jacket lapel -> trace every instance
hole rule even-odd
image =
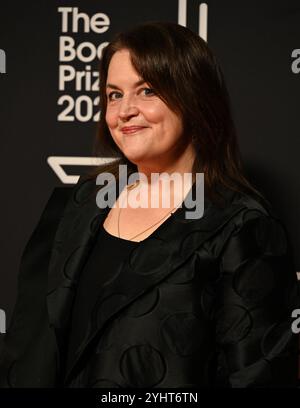
[[[238,201],[221,209],[205,198],[204,207],[204,215],[199,219],[185,219],[185,211],[191,210],[186,207],[185,203],[150,235],[137,246],[133,251],[127,262],[123,264],[117,278],[102,287],[97,300],[96,306],[89,322],[89,326],[85,338],[77,349],[76,356],[66,373],[65,384],[69,380],[75,368],[95,339],[99,337],[105,325],[119,312],[172,273],[184,263],[205,241],[211,237],[231,218],[245,207],[244,203]],[[65,347],[64,341],[68,329],[76,287],[80,273],[86,261],[94,239],[100,226],[104,221],[110,208],[99,209],[94,195],[88,196],[95,188],[95,182],[80,180],[67,206],[57,232],[49,266],[48,289],[47,301],[50,324],[54,327],[60,351]],[[223,190],[228,204],[232,201],[233,193],[228,190]],[[195,182],[188,194],[195,194],[196,187]],[[120,194],[117,186],[116,198]]]

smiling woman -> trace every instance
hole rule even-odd
[[[139,172],[144,173],[155,171],[167,171],[166,163],[174,161],[175,151],[182,145],[183,135],[183,130],[181,117],[171,110],[168,106],[145,82],[136,71],[132,64],[129,50],[123,49],[115,53],[111,59],[108,70],[107,85],[108,92],[107,97],[106,122],[113,140],[130,162],[138,164]],[[189,163],[195,156],[191,142],[181,154],[181,161]],[[118,89],[111,92],[111,88]],[[186,171],[191,170],[186,167]]]
[[[100,67],[101,116],[95,147],[96,156],[115,157],[116,161],[81,177],[69,195],[57,192],[52,196],[22,256],[18,299],[0,360],[0,385],[8,387],[107,387],[111,388],[158,387],[253,387],[296,386],[298,371],[298,337],[291,329],[293,311],[299,308],[299,294],[291,247],[285,228],[264,198],[249,182],[244,175],[228,94],[221,68],[213,52],[200,37],[185,27],[169,22],[147,22],[116,35],[103,51]],[[135,194],[151,196],[155,186],[158,199],[166,191],[160,178],[152,178],[153,174],[179,175],[168,192],[171,199],[168,207],[133,207],[130,199]],[[196,195],[196,206],[203,196],[198,197],[198,173],[204,173],[205,194],[203,214],[197,218],[186,219],[186,204]],[[126,167],[128,175],[139,174],[136,183],[126,182],[123,190],[114,182],[98,187],[97,182],[106,172],[117,182],[120,177],[120,165]],[[113,207],[98,208],[96,199],[97,193],[114,194]],[[186,174],[191,175],[178,195],[176,189]]]

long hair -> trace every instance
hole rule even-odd
[[[189,138],[195,149],[196,157],[192,166],[193,177],[198,172],[204,172],[205,188],[205,193],[211,199],[217,201],[217,195],[216,186],[223,186],[235,191],[247,193],[266,203],[265,198],[247,179],[244,174],[234,121],[232,117],[230,99],[221,68],[216,57],[205,41],[189,29],[171,22],[154,21],[140,24],[126,31],[116,34],[112,40],[103,50],[100,66],[100,117],[93,152],[98,157],[113,157],[117,159],[111,164],[98,166],[86,176],[95,177],[101,172],[111,172],[118,180],[118,167],[121,163],[127,165],[127,175],[138,171],[137,166],[128,160],[113,140],[105,120],[107,103],[106,96],[106,84],[109,64],[114,53],[123,49],[129,50],[132,64],[137,72],[154,90],[167,106],[181,117],[184,131],[182,137]]]

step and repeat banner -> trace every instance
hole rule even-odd
[[[18,270],[22,252],[54,187],[65,185],[72,186],[89,167],[101,162],[102,158],[92,158],[92,150],[99,116],[99,61],[102,51],[114,34],[140,22],[155,20],[173,21],[188,27],[207,41],[221,63],[229,90],[243,158],[248,177],[266,196],[287,228],[294,251],[296,271],[300,271],[300,180],[299,95],[300,91],[300,0],[273,1],[269,0],[233,1],[208,0],[204,2],[196,0],[105,0],[65,1],[45,0],[37,2],[2,2],[0,6],[0,118],[1,150],[1,277],[0,281],[1,337],[9,323],[16,299]]]

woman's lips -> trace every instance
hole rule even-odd
[[[130,134],[135,133],[141,130],[146,128],[147,127],[135,126],[131,126],[129,127],[124,127],[121,129],[122,133],[126,134]]]

